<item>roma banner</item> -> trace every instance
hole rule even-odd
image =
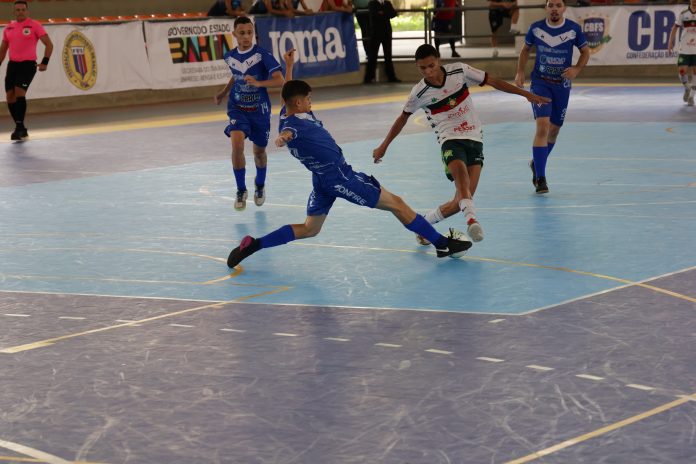
[[[658,5],[650,6],[568,7],[565,16],[579,23],[585,33],[591,53],[589,65],[626,65],[667,64],[676,65],[678,51],[668,52],[668,41],[671,29],[679,13],[689,5]],[[678,46],[678,37],[674,46]]]
[[[352,15],[332,12],[308,16],[298,16],[293,18],[271,17],[256,17],[256,23],[259,45],[270,51],[279,62],[283,63],[283,54],[288,50],[293,48],[297,51],[295,57],[294,77],[298,78],[319,76],[357,71],[359,67],[359,57],[357,49],[357,43]]]
[[[144,39],[141,22],[134,22],[114,25],[45,25],[46,30],[54,45],[54,49],[47,70],[43,72],[37,72],[28,93],[29,98],[61,97],[150,88],[150,71],[144,44]],[[40,63],[45,47],[40,41],[37,46],[37,56]],[[5,75],[6,62],[0,72]],[[6,100],[3,92],[1,100]]]
[[[195,21],[163,22],[145,22],[145,32],[153,89],[163,89],[207,86],[227,83],[231,76],[230,70],[222,58],[226,52],[237,45],[232,33],[234,20],[221,18]]]

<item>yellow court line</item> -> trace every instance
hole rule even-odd
[[[54,344],[59,341],[70,339],[78,337],[112,330],[120,328],[133,326],[162,319],[198,311],[206,309],[219,308],[230,303],[243,301],[254,298],[273,294],[288,290],[292,287],[279,287],[274,289],[263,292],[245,296],[232,300],[209,304],[143,319],[115,325],[99,328],[52,338],[17,346],[0,349],[0,353],[11,354],[49,346]]]
[[[585,434],[562,442],[558,444],[533,453],[523,457],[510,461],[504,464],[521,464],[533,461],[574,445],[599,436],[626,426],[676,407],[688,402],[696,400],[696,393],[694,393],[650,410],[636,415]]]

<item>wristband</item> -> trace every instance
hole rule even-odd
[[[48,65],[49,61],[49,57],[44,57],[41,62],[42,65]]]

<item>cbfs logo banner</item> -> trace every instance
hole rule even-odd
[[[357,44],[352,16],[340,13],[329,13],[303,17],[288,18],[256,17],[257,34],[260,46],[270,51],[281,64],[283,63],[283,54],[288,50],[293,48],[297,51],[295,57],[294,77],[299,78],[353,72],[359,70],[359,60]]]
[[[589,65],[664,64],[676,64],[677,52],[668,53],[668,40],[671,29],[680,11],[684,9],[684,5],[661,5],[657,6],[622,6],[579,8],[568,8],[566,16],[580,24],[587,38],[591,54]]]

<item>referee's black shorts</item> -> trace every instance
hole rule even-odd
[[[19,62],[13,61],[9,61],[5,81],[5,87],[6,93],[16,87],[20,87],[26,91],[29,87],[37,71],[37,63],[34,61],[23,61]]]

